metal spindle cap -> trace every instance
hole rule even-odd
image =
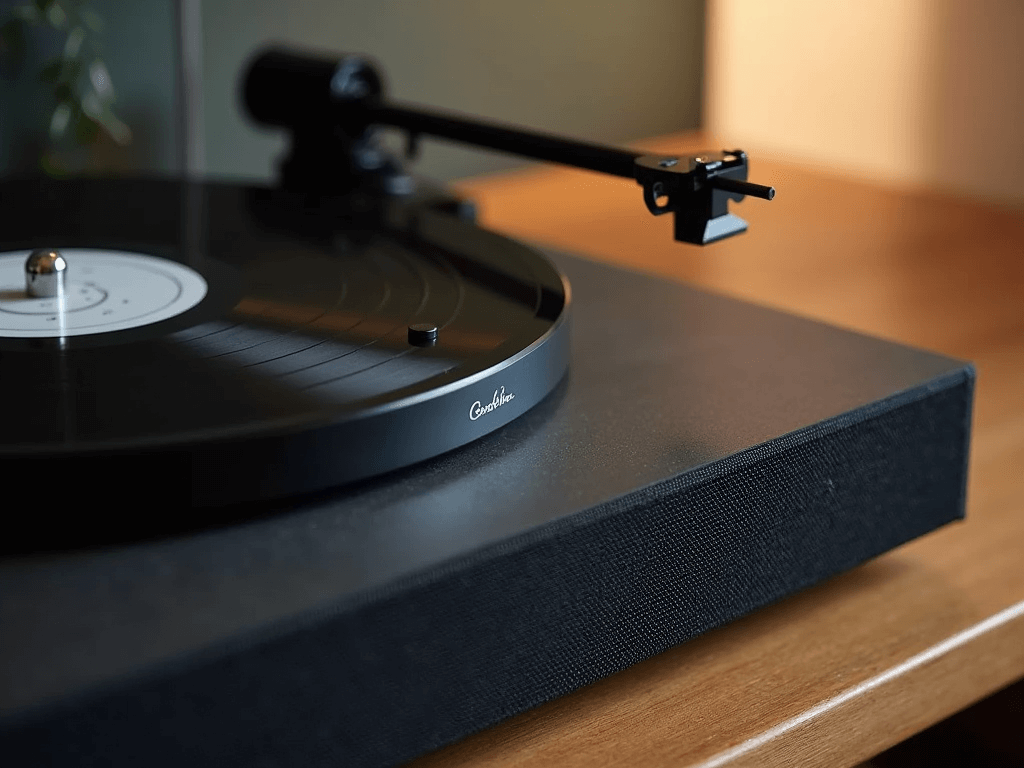
[[[56,297],[63,292],[67,267],[67,263],[63,256],[55,249],[36,249],[28,257],[25,264],[26,291],[29,296],[40,298]]]

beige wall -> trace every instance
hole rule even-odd
[[[916,187],[926,186],[970,194],[1024,207],[1024,2],[1013,0],[869,0],[833,3],[810,0],[767,2],[760,0],[709,0],[705,97],[705,125],[722,140],[750,151],[769,152],[849,174]]]

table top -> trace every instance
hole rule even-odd
[[[750,180],[778,188],[773,203],[748,198],[733,210],[751,223],[748,233],[702,249],[673,242],[670,217],[651,218],[635,183],[582,171],[546,168],[467,180],[455,187],[478,202],[483,225],[514,236],[975,362],[978,371],[966,522],[945,527],[839,577],[416,761],[416,766],[530,766],[628,764],[687,766],[854,765],[1024,676],[1024,213],[937,192],[883,187],[754,155]],[[684,152],[718,146],[691,134],[644,143],[651,152]]]

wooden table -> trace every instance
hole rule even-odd
[[[416,766],[775,765],[852,766],[1024,676],[1024,213],[930,192],[884,188],[754,157],[751,180],[776,186],[779,194],[772,204],[749,198],[735,209],[751,223],[748,234],[701,249],[672,242],[669,217],[650,218],[636,184],[577,170],[543,169],[465,181],[457,189],[479,201],[482,224],[509,234],[973,361],[979,370],[966,521],[931,534],[837,578],[418,761]],[[690,135],[647,143],[652,151],[677,152],[718,146]]]

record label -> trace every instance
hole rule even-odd
[[[184,264],[140,253],[67,247],[59,251],[68,264],[62,297],[33,297],[26,290],[25,265],[29,251],[0,253],[0,337],[58,337],[121,331],[165,320],[185,312],[198,304],[207,293],[207,283],[201,275]]]

